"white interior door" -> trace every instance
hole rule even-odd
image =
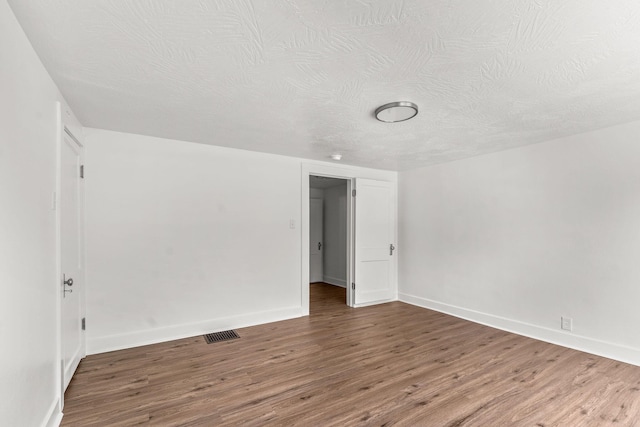
[[[360,306],[389,300],[393,297],[395,264],[393,257],[395,229],[394,190],[392,184],[388,182],[365,179],[356,179],[355,222],[355,305]]]
[[[322,199],[310,199],[310,237],[309,241],[310,247],[309,251],[310,255],[310,272],[309,279],[310,283],[319,282],[323,282],[323,203]]]
[[[80,172],[82,147],[64,130],[61,151],[60,190],[60,243],[61,269],[64,276],[60,278],[61,304],[61,345],[63,368],[63,387],[66,389],[81,359],[84,355],[84,347],[82,325],[83,274],[81,237],[82,229],[81,215],[82,197]]]

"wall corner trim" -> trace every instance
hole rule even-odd
[[[348,282],[344,279],[336,278],[337,277],[328,276],[324,275],[326,276],[323,276],[323,281],[326,283],[344,288],[346,288]]]
[[[56,398],[53,402],[48,410],[46,415],[42,423],[42,427],[58,427],[62,420],[63,414],[60,410],[60,399]]]
[[[583,336],[557,331],[547,328],[472,310],[403,293],[399,293],[399,301],[420,307],[436,311],[466,320],[538,340],[588,353],[635,365],[640,367],[640,349],[603,341]]]

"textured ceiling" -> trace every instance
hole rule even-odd
[[[40,57],[79,118],[86,126],[329,161],[331,152],[343,153],[343,163],[393,170],[401,170],[478,155],[640,119],[640,2],[636,0],[478,0],[332,1],[308,0],[149,0],[145,1],[9,0],[11,6]],[[407,122],[387,124],[376,121],[372,112],[381,104],[401,100],[413,101],[421,107],[418,116]]]

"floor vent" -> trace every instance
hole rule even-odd
[[[208,345],[212,343],[240,338],[240,337],[236,332],[232,330],[217,332],[215,333],[205,334],[204,337]]]

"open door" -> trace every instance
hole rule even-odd
[[[391,300],[393,296],[395,267],[394,260],[394,223],[395,219],[394,202],[394,188],[390,182],[379,181],[367,179],[356,179],[355,216],[355,306],[362,306]]]
[[[81,163],[82,155],[82,147],[76,138],[65,128],[62,135],[60,173],[60,252],[62,275],[60,279],[61,305],[60,311],[61,323],[62,381],[63,391],[66,389],[80,361],[84,356],[84,340],[82,323],[83,307],[83,289],[82,224],[82,185],[81,181],[83,172]]]
[[[309,283],[323,282],[323,199],[310,199],[310,266]]]

